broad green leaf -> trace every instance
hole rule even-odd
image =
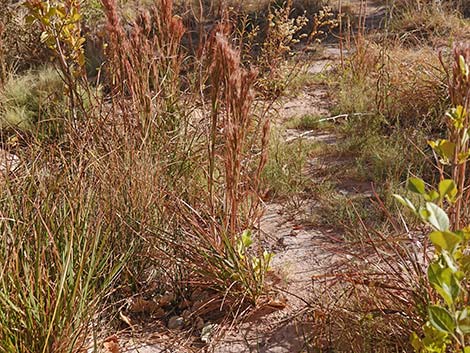
[[[441,296],[449,306],[453,304],[458,296],[460,292],[460,288],[456,279],[452,271],[448,268],[443,268],[437,263],[432,263],[428,268],[428,278],[430,282],[435,289]]]
[[[429,217],[430,217],[430,213],[426,208],[422,207],[420,207],[419,212],[420,217],[426,222],[427,222]]]
[[[442,231],[447,231],[449,228],[449,219],[445,211],[443,210],[438,206],[433,203],[427,201],[426,206],[426,210],[427,210],[429,214],[427,218],[425,219],[436,229]]]
[[[470,346],[466,346],[464,349],[464,353],[470,353]]]
[[[453,334],[455,327],[455,322],[451,314],[446,309],[439,306],[429,306],[428,310],[429,320],[432,326],[442,332]]]
[[[415,178],[413,177],[408,180],[407,188],[412,192],[417,193],[422,195],[425,194],[425,184],[423,180],[419,178]]]
[[[449,141],[444,139],[439,139],[441,140],[433,141],[428,141],[428,143],[438,155],[442,158],[443,158],[444,162],[447,162],[453,158],[455,151],[455,143]]]
[[[441,284],[440,278],[439,275],[443,270],[443,269],[438,262],[432,262],[428,268],[428,278],[431,284],[436,284],[440,286]]]
[[[455,143],[445,140],[443,140],[439,147],[439,149],[441,152],[442,156],[448,159],[452,159],[454,155],[455,151]]]
[[[433,202],[439,199],[440,196],[438,192],[434,190],[431,190],[429,193],[424,195],[424,198],[426,201]]]
[[[415,214],[417,211],[415,207],[409,199],[401,196],[397,194],[393,194],[393,197],[403,205],[408,208],[412,210]]]
[[[440,182],[438,188],[441,198],[448,197],[449,197],[449,199],[453,200],[457,194],[457,187],[455,183],[452,179],[445,179]]]
[[[452,270],[453,273],[456,274],[459,272],[459,268],[455,260],[449,252],[445,250],[443,250],[441,255],[450,270]]]
[[[458,329],[464,334],[469,334],[470,332],[470,308],[468,307],[467,307],[458,314],[458,320],[457,325],[458,323]]]
[[[442,249],[452,252],[455,248],[462,240],[462,238],[456,234],[451,232],[445,231],[433,231],[430,235],[430,239],[434,245]]]

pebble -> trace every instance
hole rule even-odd
[[[20,161],[19,157],[6,151],[2,149],[0,149],[0,174],[2,174],[15,171],[18,167],[19,167]]]

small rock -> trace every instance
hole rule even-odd
[[[200,338],[202,342],[207,343],[209,343],[213,334],[217,327],[217,325],[215,324],[206,324],[202,329]]]
[[[175,329],[179,329],[183,327],[184,321],[183,317],[178,316],[174,316],[169,319],[167,327],[172,330]]]
[[[20,161],[19,157],[6,151],[2,149],[0,149],[0,174],[8,173],[14,171],[19,167]]]

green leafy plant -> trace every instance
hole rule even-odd
[[[66,83],[69,102],[70,113],[74,122],[77,118],[77,111],[80,107],[80,99],[78,91],[80,78],[84,78],[85,72],[85,60],[84,47],[85,39],[81,34],[81,30],[80,21],[82,17],[80,13],[80,2],[77,0],[62,1],[48,0],[29,0],[24,3],[29,12],[27,20],[30,24],[38,23],[42,31],[41,36],[41,42],[45,44],[54,54],[59,63],[59,67]]]
[[[254,275],[255,281],[259,283],[263,283],[265,275],[270,268],[270,264],[274,254],[265,250],[263,252],[260,256],[254,256],[248,253],[253,244],[252,232],[249,230],[245,230],[239,238],[236,246],[238,257],[243,260],[248,256],[251,260],[252,272]]]
[[[466,205],[467,201],[466,166],[469,160],[469,118],[468,109],[470,102],[470,47],[455,47],[453,73],[449,86],[452,102],[456,106],[446,114],[448,129],[448,138],[428,142],[436,156],[441,178],[437,188],[429,188],[422,179],[414,177],[408,180],[408,190],[420,196],[422,204],[416,205],[407,198],[395,194],[396,199],[432,228],[429,238],[435,249],[434,257],[427,269],[427,280],[434,290],[430,296],[430,301],[427,307],[427,321],[423,328],[423,337],[414,332],[411,339],[416,352],[446,352],[449,347],[455,351],[470,352],[470,307],[468,297],[468,281],[470,277],[470,256],[468,252],[470,239],[470,228],[462,225],[469,220]],[[452,178],[444,178],[447,173],[446,166]]]
[[[428,267],[427,278],[437,295],[427,307],[428,320],[423,328],[424,338],[420,338],[415,332],[412,336],[412,344],[417,352],[445,352],[448,345],[466,352],[470,349],[467,345],[470,335],[470,307],[468,307],[466,282],[470,275],[470,256],[465,252],[470,238],[470,233],[468,229],[457,230],[451,228],[451,222],[446,212],[443,208],[445,204],[452,205],[456,203],[458,192],[457,187],[454,181],[450,179],[445,179],[441,181],[436,189],[428,189],[422,179],[416,178],[410,178],[408,182],[409,191],[420,195],[424,204],[419,206],[415,205],[407,198],[395,194],[396,199],[408,208],[432,228],[429,238],[435,248],[435,258]]]

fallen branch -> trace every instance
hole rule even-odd
[[[321,119],[318,120],[318,123],[330,121],[334,120],[335,121],[338,119],[343,118],[347,118],[351,116],[356,116],[373,115],[373,113],[352,113],[348,114],[342,114],[334,116]],[[286,143],[290,143],[297,140],[313,134],[314,133],[318,131],[317,129],[312,129],[314,130],[309,130],[304,132],[297,136],[287,139],[286,138]]]
[[[319,118],[318,122],[323,122],[327,121],[336,120],[340,118],[347,118],[351,116],[361,116],[370,115],[374,115],[374,113],[370,113],[356,113],[342,114],[326,118],[320,119]]]

